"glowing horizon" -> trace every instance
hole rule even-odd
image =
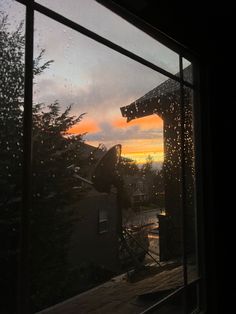
[[[164,159],[164,154],[163,145],[158,146],[151,143],[150,139],[137,139],[135,140],[127,140],[121,144],[122,146],[122,151],[121,155],[126,158],[128,158],[140,165],[146,163],[148,155],[152,157],[154,163],[162,163]],[[98,141],[86,141],[86,143],[95,147],[99,147],[97,146],[102,143]],[[142,147],[138,146],[135,151],[134,149],[135,143],[134,142],[144,143]],[[108,149],[116,143],[110,143],[107,145],[103,142]]]
[[[105,145],[108,149],[112,146],[118,143],[122,145],[122,156],[131,159],[140,165],[145,163],[148,156],[152,157],[154,163],[162,163],[164,158],[163,145],[163,121],[158,115],[153,115],[144,117],[130,121],[128,124],[125,118],[118,116],[114,116],[109,122],[105,121],[100,123],[94,119],[86,117],[76,125],[71,128],[67,133],[72,135],[79,134],[85,134],[85,142],[96,147],[101,143]],[[106,122],[109,126],[109,130],[103,130],[103,124]],[[123,132],[125,132],[125,139]]]

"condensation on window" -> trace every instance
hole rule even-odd
[[[50,8],[94,32],[102,36],[128,50],[166,70],[174,74],[179,73],[179,55],[139,29],[109,10],[94,0],[81,0],[77,1],[69,0],[65,2],[61,0],[54,1],[50,0],[38,0],[37,2]]]
[[[1,1],[0,14],[0,112],[0,214],[0,274],[1,286],[5,288],[1,291],[0,313],[15,313],[17,301],[17,285],[18,271],[20,227],[22,200],[22,175],[23,153],[23,123],[24,101],[24,74],[25,30],[24,26],[25,18],[25,11],[24,6],[14,1]]]

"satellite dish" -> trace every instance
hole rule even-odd
[[[118,144],[109,149],[105,154],[98,162],[96,166],[92,175],[92,181],[94,186],[97,191],[109,193],[112,185],[118,187],[121,181],[120,177],[117,170],[117,167],[120,161],[121,151],[121,146],[122,145]]]

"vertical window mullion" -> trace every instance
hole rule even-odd
[[[202,122],[201,115],[202,111],[201,107],[202,97],[200,93],[200,87],[201,83],[200,76],[200,67],[199,62],[195,61],[193,64],[193,75],[195,88],[196,92],[194,93],[193,102],[193,112],[194,134],[193,132],[195,146],[194,144],[195,168],[195,177],[196,181],[195,190],[196,225],[197,253],[197,258],[198,274],[201,279],[198,286],[198,305],[199,309],[204,310],[206,309],[206,294],[205,269],[204,264],[205,266],[204,254],[205,250],[204,241],[204,228],[203,205],[203,201],[202,194],[203,196],[202,167]]]
[[[18,300],[18,314],[25,314],[29,313],[29,302],[30,294],[29,283],[30,279],[29,262],[30,234],[30,221],[31,199],[31,184],[32,162],[32,153],[31,149],[32,135],[32,108],[33,86],[33,41],[34,19],[33,0],[32,0],[27,3],[26,10],[25,52],[25,68],[24,91],[24,102],[23,125],[23,183],[22,202],[21,223],[20,246],[19,271]]]
[[[184,126],[185,122],[185,118],[184,97],[183,74],[183,60],[182,55],[179,56],[180,78],[180,116],[181,130],[181,134],[180,138],[181,144],[180,143],[181,151],[180,155],[181,157],[181,189],[182,211],[182,230],[183,252],[183,276],[184,292],[183,297],[184,295],[184,313],[186,314],[188,313],[187,308],[187,286],[188,282],[187,265],[186,239],[186,189],[185,166],[185,147],[184,143],[185,137],[185,130]]]

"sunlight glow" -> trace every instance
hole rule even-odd
[[[120,117],[116,117],[110,120],[110,132],[111,135],[114,130],[119,132],[116,134],[116,139],[104,139],[100,141],[89,139],[85,142],[96,147],[101,143],[103,144],[108,148],[119,142],[122,146],[122,156],[126,157],[133,160],[140,165],[145,163],[148,156],[152,157],[154,163],[162,163],[164,158],[163,145],[163,121],[158,115],[154,115],[132,120],[131,122],[127,123],[125,119]],[[82,134],[86,133],[95,135],[102,131],[102,124],[100,125],[95,119],[84,117],[80,122],[69,130],[67,134]],[[127,132],[127,138],[119,137],[119,133],[121,134],[125,130],[129,131],[130,128],[135,126],[138,127],[139,132],[137,134],[137,138],[131,137],[131,133]]]

